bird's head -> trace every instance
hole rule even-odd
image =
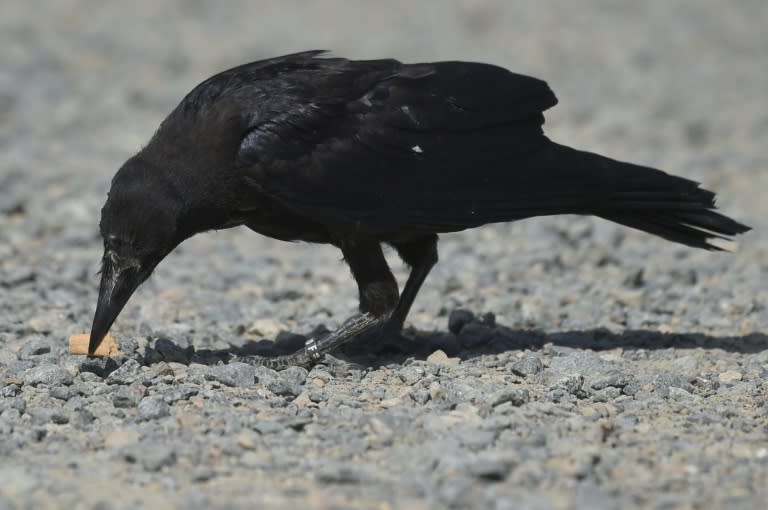
[[[149,169],[138,162],[129,160],[114,178],[108,198],[102,210],[100,228],[104,245],[99,296],[90,336],[89,354],[94,352],[133,293],[150,275],[159,262],[182,241],[178,232],[179,206],[172,194],[159,185]]]

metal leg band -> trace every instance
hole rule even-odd
[[[314,338],[309,338],[305,343],[305,351],[310,359],[315,362],[321,359],[322,355],[319,350],[317,343]]]

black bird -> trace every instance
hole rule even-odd
[[[246,64],[213,76],[194,88],[162,123],[147,145],[123,165],[114,177],[99,225],[105,245],[100,290],[88,350],[93,353],[136,288],[147,279],[159,262],[184,240],[203,231],[244,225],[261,234],[281,240],[332,244],[340,249],[358,285],[361,315],[334,332],[323,345],[336,345],[361,330],[383,322],[382,337],[398,336],[419,288],[437,260],[437,234],[544,215],[565,214],[594,215],[693,247],[719,250],[711,241],[745,232],[750,228],[714,211],[715,195],[691,180],[554,143],[543,134],[543,111],[557,104],[556,97],[545,82],[489,64],[453,61],[407,65],[392,59],[360,61],[320,57],[321,51],[309,51]],[[382,244],[390,244],[412,269],[401,294],[382,253]],[[308,343],[309,354],[316,358],[317,343]]]

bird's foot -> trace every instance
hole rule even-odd
[[[337,329],[317,339],[309,338],[305,343],[304,349],[288,355],[273,357],[252,356],[244,357],[232,357],[233,360],[240,361],[259,366],[265,366],[278,370],[293,366],[299,366],[310,367],[322,359],[324,355],[342,345],[355,336],[372,328],[387,317],[376,317],[368,313],[356,315],[348,319]]]
[[[383,321],[387,317],[377,317],[369,313],[363,313],[351,317],[344,322],[338,329],[315,341],[311,339],[306,342],[305,349],[310,356],[317,356],[317,354],[309,351],[316,351],[322,355],[329,352],[345,343],[352,338],[359,334],[364,333]]]

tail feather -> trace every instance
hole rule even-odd
[[[718,213],[708,210],[697,211],[695,215],[678,215],[676,211],[672,211],[662,210],[643,212],[618,212],[600,216],[606,219],[659,236],[668,240],[694,247],[723,252],[724,248],[710,242],[715,239],[721,239],[730,241],[732,236],[748,231],[750,228]]]
[[[553,143],[544,164],[544,173],[553,175],[553,179],[562,182],[567,178],[573,200],[582,200],[581,205],[569,204],[570,212],[592,214],[617,223],[650,233],[672,241],[699,248],[723,251],[722,247],[710,242],[717,239],[730,240],[733,236],[749,231],[749,227],[715,211],[715,193],[700,187],[699,183],[652,168],[614,160],[597,154],[581,151]],[[553,208],[551,212],[560,212]]]
[[[730,241],[733,236],[749,231],[749,227],[715,211],[715,193],[699,187],[700,183],[664,173],[658,170],[642,167],[628,163],[617,162],[622,168],[616,169],[619,176],[623,171],[635,174],[634,185],[643,180],[637,176],[645,171],[647,178],[642,190],[623,190],[608,194],[609,198],[596,209],[593,214],[626,226],[638,229],[678,243],[709,250],[724,251],[723,247],[713,244],[711,240],[720,239]]]

